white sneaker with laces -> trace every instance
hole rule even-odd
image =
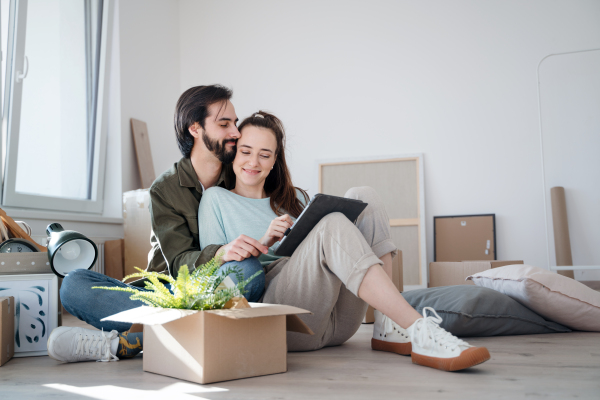
[[[412,353],[411,357],[413,363],[442,370],[451,371],[456,371],[468,368],[482,363],[490,359],[489,351],[484,347],[475,347],[456,337],[439,326],[442,320],[433,308],[426,306],[423,310],[423,317],[414,322],[407,330],[412,340]],[[428,312],[436,316],[428,315]]]
[[[117,331],[106,332],[75,327],[58,327],[52,331],[48,340],[48,355],[55,360],[63,362],[97,361],[106,362],[120,360],[116,356],[119,340]]]
[[[411,355],[411,341],[408,332],[382,313],[377,310],[374,310],[374,315],[375,319],[373,333],[373,337],[371,343],[373,350],[386,351],[404,355]]]

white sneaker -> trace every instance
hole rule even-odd
[[[115,356],[118,346],[119,340],[117,331],[106,332],[75,327],[58,327],[52,331],[48,340],[48,355],[55,360],[63,362],[98,361],[106,362],[120,360]]]
[[[432,307],[425,307],[423,310],[423,318],[420,318],[407,329],[412,340],[412,353],[411,357],[413,363],[442,370],[451,371],[456,371],[468,368],[482,363],[490,359],[489,351],[484,347],[475,347],[449,333],[438,325],[443,321]],[[426,315],[429,312],[436,316]]]
[[[379,311],[374,310],[375,321],[374,323],[373,336],[371,344],[373,350],[386,351],[404,355],[411,355],[411,341],[408,332]]]

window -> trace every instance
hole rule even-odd
[[[104,105],[106,53],[110,2],[106,0],[14,0],[1,2],[2,24],[8,23],[6,40],[7,56],[3,65],[6,71],[4,81],[3,132],[6,136],[2,205],[15,207],[95,213],[102,213],[106,128],[106,109]]]

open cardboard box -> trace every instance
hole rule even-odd
[[[286,372],[287,368],[287,352],[286,331],[314,334],[311,330],[296,314],[310,314],[310,312],[293,306],[257,303],[248,303],[244,301],[248,308],[238,308],[204,311],[159,308],[144,306],[119,313],[103,319],[143,325],[144,341],[143,370],[202,384]]]

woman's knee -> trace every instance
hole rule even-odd
[[[349,227],[354,225],[345,215],[339,212],[335,212],[329,214],[322,218],[320,222],[316,225],[319,226],[319,225],[328,229],[348,229]]]
[[[360,187],[354,187],[349,189],[346,193],[344,197],[352,199],[360,200],[369,204],[370,205],[382,204],[381,197],[377,191],[371,187],[367,186]]]

